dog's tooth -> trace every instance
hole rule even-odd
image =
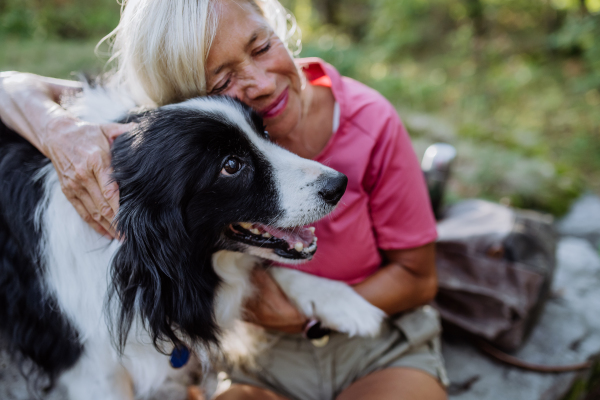
[[[251,229],[253,224],[251,223],[246,222],[242,222],[238,224],[240,226],[245,229],[249,230]]]
[[[266,238],[270,238],[273,236],[269,233],[267,232],[265,232],[261,235]]]
[[[304,247],[303,243],[299,242],[296,242],[294,246],[294,249],[299,252],[301,252],[304,248]]]
[[[252,228],[251,230],[250,228],[250,232],[257,235],[260,234],[260,230],[256,228]]]
[[[315,227],[310,227],[308,228],[310,232],[314,234],[315,232]]]

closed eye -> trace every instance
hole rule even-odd
[[[269,51],[271,47],[271,42],[269,41],[266,45],[261,48],[254,53],[255,56],[263,54]]]
[[[231,82],[231,78],[228,78],[225,83],[224,82],[221,86],[213,88],[210,93],[211,94],[217,94],[223,91],[228,87]]]

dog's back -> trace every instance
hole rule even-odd
[[[36,176],[48,160],[31,145],[0,122],[0,180],[2,187],[0,191],[0,322],[0,332],[11,344],[11,351],[17,356],[24,356],[34,361],[51,380],[75,363],[82,351],[76,332],[66,319],[58,310],[55,298],[44,290],[42,278],[45,272],[39,256],[39,246],[41,242],[41,230],[35,219],[35,214],[43,198],[43,183]]]

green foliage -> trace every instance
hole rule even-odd
[[[118,22],[120,7],[115,0],[87,0],[83,1],[71,0],[0,0],[0,34],[15,36],[23,38],[35,38],[39,39],[47,37],[69,39],[87,39],[93,37],[101,37],[112,31]]]
[[[563,27],[550,37],[550,44],[554,50],[560,51],[567,55],[576,56],[584,62],[587,72],[578,82],[582,89],[600,88],[600,13],[593,15],[576,15],[578,14],[569,15]]]
[[[438,140],[450,142],[459,147],[459,160],[450,197],[454,199],[477,196],[494,200],[507,199],[516,206],[539,209],[559,215],[566,211],[571,201],[584,190],[600,191],[600,91],[598,55],[600,44],[600,14],[590,14],[594,0],[583,10],[579,0],[534,1],[506,0],[374,0],[366,36],[352,42],[344,26],[312,27],[304,43],[303,56],[319,56],[335,65],[341,73],[355,78],[378,90],[398,107],[415,140],[431,143]],[[426,113],[437,116],[454,133],[441,137],[435,132],[410,125],[414,113]]]
[[[563,397],[563,400],[590,400],[597,399],[600,392],[600,363],[595,362],[593,366],[587,375],[577,380],[574,385],[570,388],[569,392]]]
[[[50,39],[38,40],[15,38],[3,38],[0,48],[0,71],[12,70],[32,73],[65,79],[77,79],[74,74],[83,72],[95,75],[102,71],[104,61],[98,58],[94,52],[94,48],[97,40],[82,41]]]
[[[515,205],[537,208],[559,214],[566,210],[571,200],[585,190],[600,191],[600,7],[599,0],[284,0],[283,4],[293,11],[303,31],[304,56],[319,56],[335,65],[343,75],[351,76],[378,90],[396,105],[408,126],[419,149],[435,141],[451,142],[459,148],[459,158],[450,198],[482,197],[494,200],[508,199]],[[0,0],[0,70],[11,69],[29,71],[51,76],[68,77],[71,70],[99,71],[103,63],[93,55],[93,44],[116,27],[120,8],[115,0]]]

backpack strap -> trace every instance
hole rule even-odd
[[[476,344],[478,348],[489,356],[504,363],[518,368],[537,372],[554,373],[574,371],[591,368],[594,364],[591,361],[579,363],[559,366],[555,365],[543,365],[526,362],[521,360],[502,351],[482,340],[478,340]]]

